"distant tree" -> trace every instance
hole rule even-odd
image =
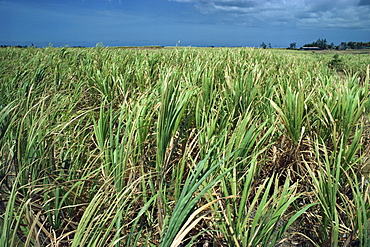
[[[262,49],[266,49],[267,46],[266,45],[263,41],[260,46]]]
[[[326,39],[319,39],[315,42],[309,43],[310,44],[305,44],[304,47],[317,47],[322,49],[326,49],[328,48],[327,41]]]
[[[357,45],[358,49],[361,49],[370,47],[370,42],[357,42]]]
[[[270,42],[268,45],[268,49],[269,47],[271,50],[272,47]]]
[[[352,47],[352,49],[362,49],[370,46],[370,42],[349,42]]]
[[[347,48],[347,43],[345,42],[341,42],[340,47],[339,45],[339,50],[346,50]]]
[[[345,42],[341,42],[340,47],[339,45],[339,49],[343,50],[348,48],[349,49],[361,49],[365,48],[370,47],[370,42],[357,42],[351,41],[347,43]]]
[[[296,47],[296,42],[293,42],[292,44],[291,42],[289,48],[291,49],[295,49]]]
[[[318,47],[322,49],[326,49],[328,48],[327,44],[327,40],[325,39],[318,39],[317,42],[316,41]]]

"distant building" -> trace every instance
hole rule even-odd
[[[302,47],[299,49],[304,50],[323,50],[321,48],[317,47]]]

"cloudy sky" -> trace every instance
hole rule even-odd
[[[93,46],[100,41],[106,46],[143,45],[156,45],[173,46],[180,41],[181,46],[258,46],[263,42],[267,44],[271,42],[272,47],[287,47],[291,42],[296,42],[298,46],[315,41],[319,38],[326,38],[329,43],[333,42],[337,45],[341,42],[355,41],[370,42],[370,0],[0,0],[0,44],[15,45],[28,45],[45,46],[51,43],[55,46],[71,45]]]

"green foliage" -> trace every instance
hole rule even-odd
[[[167,218],[166,221],[165,228],[162,235],[160,246],[170,246],[176,239],[183,230],[181,229],[185,226],[190,223],[185,224],[189,217],[193,219],[192,215],[194,208],[196,204],[206,192],[212,188],[217,182],[229,172],[230,172],[232,168],[228,169],[217,177],[209,182],[207,184],[195,197],[194,194],[204,182],[208,178],[209,178],[213,171],[220,166],[222,162],[208,166],[208,162],[210,158],[209,154],[205,159],[201,161],[195,166],[195,170],[191,172],[190,176],[186,180],[184,185],[180,196],[169,220]],[[233,152],[229,155],[232,156]]]
[[[352,244],[369,245],[369,178],[363,171],[368,163],[369,103],[369,57],[365,55],[347,55],[335,56],[274,49],[224,48],[171,48],[155,49],[109,48],[98,46],[90,49],[71,48],[17,49],[11,47],[0,49],[0,246],[175,246],[194,243],[235,246],[271,246],[285,244],[344,246]]]
[[[330,67],[337,70],[343,70],[343,66],[344,66],[342,59],[340,59],[338,54],[336,54],[332,57],[334,58],[328,63],[329,67]]]

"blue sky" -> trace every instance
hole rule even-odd
[[[0,44],[13,45],[28,45],[45,46],[51,43],[55,46],[93,46],[100,41],[106,46],[132,46],[155,45],[174,46],[179,41],[181,46],[259,46],[262,42],[269,43],[274,47],[287,47],[291,42],[296,42],[298,46],[315,41],[319,38],[326,38],[329,43],[333,42],[337,45],[341,42],[355,41],[370,42],[370,0],[232,0],[0,0]]]

